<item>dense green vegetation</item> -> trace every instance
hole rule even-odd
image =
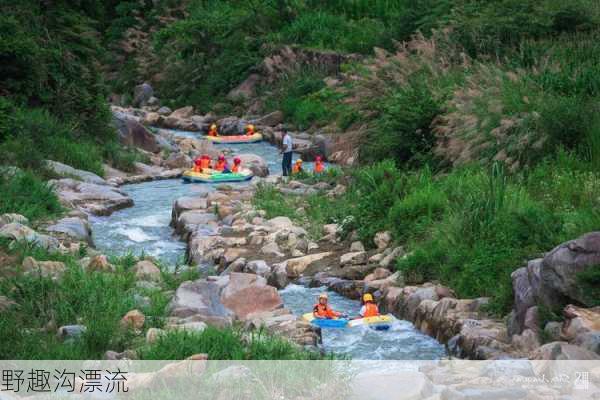
[[[509,311],[512,304],[511,273],[529,259],[539,256],[558,244],[600,227],[599,197],[600,193],[600,176],[591,169],[590,164],[578,160],[573,154],[561,153],[525,173],[509,175],[499,162],[488,170],[468,167],[454,169],[449,174],[435,175],[428,167],[417,171],[402,171],[390,160],[353,171],[350,187],[343,197],[333,200],[319,193],[304,200],[286,197],[269,186],[261,187],[254,201],[257,207],[267,210],[269,215],[286,215],[306,225],[317,238],[324,223],[339,223],[347,233],[356,230],[364,244],[371,245],[374,234],[379,231],[390,230],[399,244],[409,251],[408,256],[398,260],[397,265],[407,283],[420,283],[432,280],[441,281],[456,290],[458,295],[466,297],[488,296],[492,298],[490,310],[501,315]],[[588,289],[595,283],[596,277],[580,277]]]
[[[88,2],[84,5],[61,2],[50,5],[34,1],[4,1],[0,7],[0,111],[0,156],[2,164],[16,166],[43,173],[43,160],[50,159],[103,175],[102,162],[107,161],[123,169],[131,169],[136,157],[134,152],[123,149],[117,142],[116,132],[110,124],[110,114],[107,102],[108,88],[104,80],[102,65],[110,58],[107,52],[108,39],[123,22],[119,12],[125,12],[126,6],[135,2]]]

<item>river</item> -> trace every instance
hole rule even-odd
[[[145,254],[153,256],[166,265],[172,266],[184,263],[185,244],[178,239],[169,225],[173,203],[177,198],[215,189],[212,185],[200,184],[184,184],[178,179],[173,179],[126,185],[120,188],[134,200],[134,207],[118,211],[107,217],[91,217],[95,245],[98,249],[108,254],[120,255],[129,253],[137,255]],[[323,343],[326,351],[347,355],[354,359],[419,359],[423,360],[438,359],[445,356],[445,349],[440,343],[416,330],[409,321],[396,320],[389,331],[375,331],[365,327],[348,329],[323,329]],[[306,287],[291,284],[280,292],[286,306],[298,316],[310,311],[317,295],[323,289]],[[265,159],[272,174],[281,174],[280,156],[273,146],[266,143],[223,146],[231,150],[233,154],[246,153],[257,154]],[[359,302],[345,298],[335,293],[330,293],[330,301],[335,309],[355,316],[360,308]],[[183,132],[182,136],[195,136],[195,134]],[[213,229],[207,226],[206,233],[211,234]],[[250,184],[245,182],[238,185]]]

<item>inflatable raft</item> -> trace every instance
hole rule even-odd
[[[303,315],[303,319],[313,324],[322,328],[343,328],[347,327],[349,320],[344,318],[330,319],[323,319],[314,317],[313,313],[307,313]]]
[[[246,181],[252,179],[253,175],[250,170],[244,169],[237,173],[224,173],[213,170],[204,169],[202,173],[196,172],[189,170],[183,173],[182,178],[185,182],[192,183],[196,182],[201,183],[214,183],[237,182]]]
[[[231,144],[248,143],[252,143],[262,141],[263,137],[261,133],[256,133],[252,135],[244,135],[222,136],[206,136],[206,139],[214,143],[219,144]]]

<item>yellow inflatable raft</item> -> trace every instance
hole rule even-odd
[[[219,144],[231,144],[248,143],[252,143],[262,141],[263,137],[261,133],[256,133],[252,135],[244,135],[222,136],[206,136],[206,139],[214,143]]]

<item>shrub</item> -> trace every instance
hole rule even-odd
[[[371,162],[388,158],[393,159],[402,164],[418,164],[429,159],[431,149],[435,142],[435,137],[430,128],[432,121],[440,111],[440,106],[425,83],[424,79],[414,76],[406,86],[400,88],[381,100],[381,116],[367,137],[366,141],[362,147],[361,159],[367,162]]]

